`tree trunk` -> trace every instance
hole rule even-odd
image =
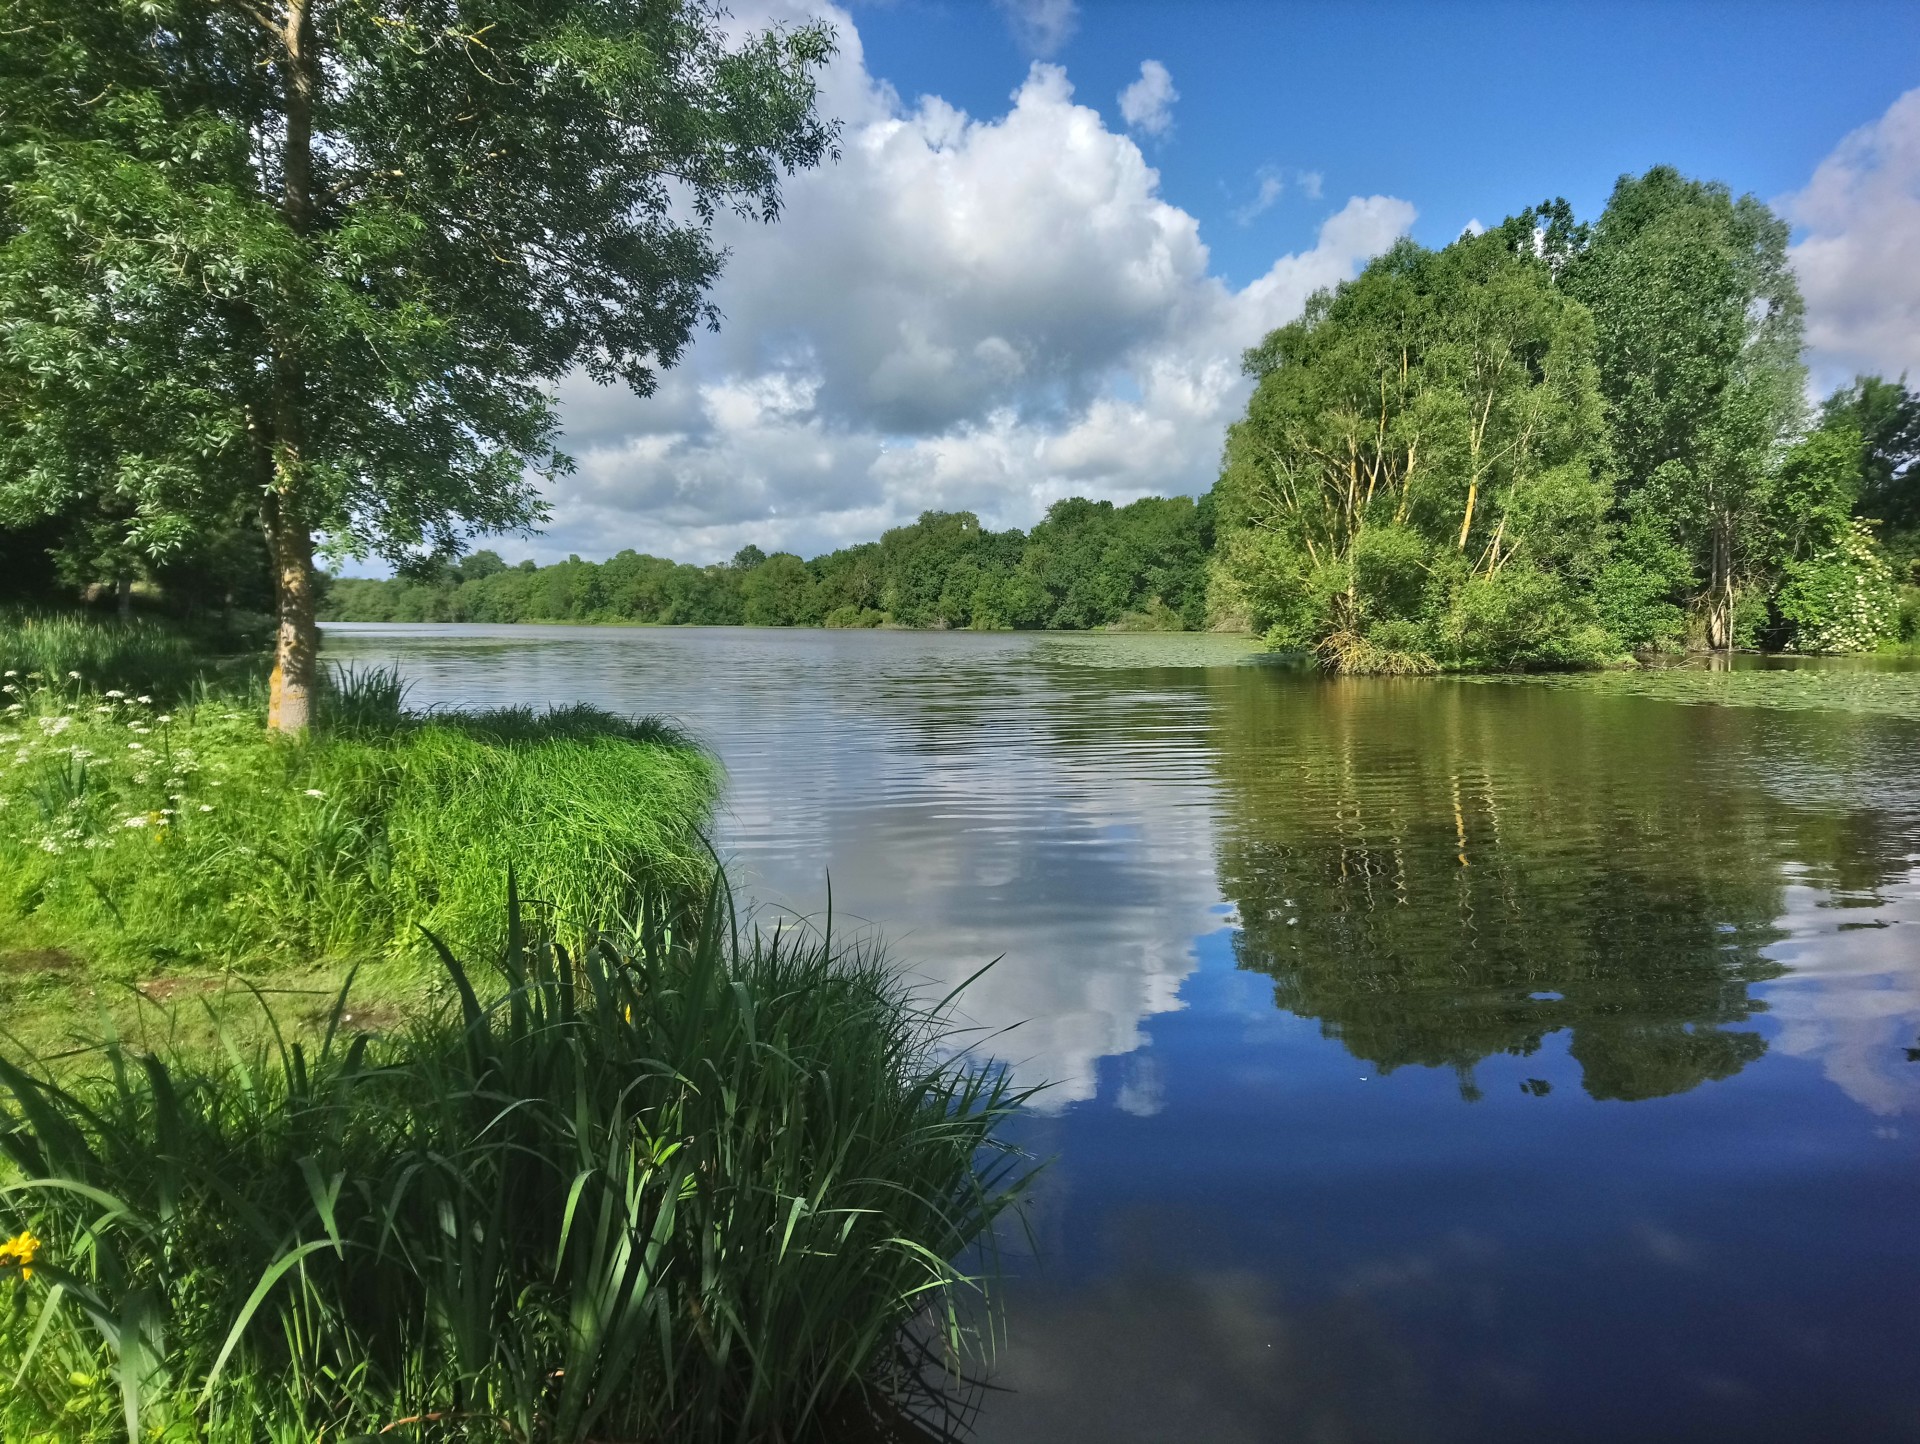
[[[269,705],[269,728],[289,735],[303,733],[310,723],[317,672],[318,639],[312,569],[313,550],[311,536],[296,511],[278,491],[268,498],[267,525],[275,582],[278,618]]]
[[[304,454],[307,379],[298,337],[283,334],[274,336],[271,480],[265,503],[265,516],[275,582],[278,624],[269,703],[269,728],[287,735],[302,734],[309,725],[316,682],[318,641],[312,571],[313,540],[304,504],[306,473]],[[281,41],[286,114],[285,151],[282,158],[282,212],[294,234],[305,237],[312,223],[312,131],[321,73],[311,0],[289,0]]]
[[[123,574],[116,580],[116,600],[118,619],[124,623],[130,620],[132,615],[132,603],[131,580],[129,576]]]
[[[1733,644],[1734,598],[1732,559],[1732,519],[1723,513],[1715,517],[1713,525],[1711,566],[1707,604],[1707,641],[1709,649],[1716,651],[1730,650]]]

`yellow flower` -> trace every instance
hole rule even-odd
[[[40,1241],[28,1231],[24,1231],[0,1245],[0,1269],[18,1267],[23,1279],[30,1279],[32,1275],[32,1264],[40,1247]]]

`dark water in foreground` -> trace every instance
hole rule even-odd
[[[680,716],[720,750],[732,777],[720,840],[750,892],[799,911],[818,909],[830,870],[837,916],[870,919],[919,974],[948,983],[1002,953],[967,1005],[1026,1078],[1056,1080],[1025,1141],[1056,1159],[1034,1212],[1043,1254],[1009,1289],[1008,1341],[979,1432],[984,1441],[1920,1440],[1920,673],[1761,674],[1572,682],[1324,681],[1245,664],[1239,646],[1208,639],[496,628],[329,628],[330,657],[399,659],[423,703],[574,700]]]

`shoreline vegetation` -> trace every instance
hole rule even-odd
[[[992,1343],[993,1230],[1031,1172],[998,1133],[1030,1096],[905,984],[872,940],[742,917],[702,838],[721,781],[717,762],[668,724],[577,708],[412,715],[393,671],[335,669],[306,734],[279,738],[267,729],[257,653],[214,661],[158,624],[12,618],[0,635],[0,965],[9,987],[0,1083],[0,1440],[318,1441],[391,1432],[433,1440],[905,1440],[941,1438]]]
[[[349,979],[316,1039],[288,1041],[265,1003],[252,1044],[223,1030],[219,1047],[134,1048],[108,1037],[78,1057],[0,1059],[0,1216],[11,1237],[0,1320],[0,1429],[11,1440],[183,1439],[215,1444],[382,1436],[543,1441],[932,1440],[966,1370],[985,1356],[979,1300],[990,1279],[955,1262],[985,1248],[1031,1171],[995,1134],[1029,1096],[955,1046],[943,1012],[916,1001],[878,954],[806,932],[742,930],[717,873],[703,890],[654,893],[580,952],[526,931],[510,891],[496,988],[441,949],[452,997],[384,1036],[353,1031]]]
[[[1788,226],[1760,201],[1661,167],[1620,179],[1600,217],[1581,222],[1564,200],[1550,201],[1434,250],[1404,239],[1245,356],[1254,389],[1245,416],[1229,430],[1224,471],[1212,494],[1217,522],[1213,610],[1243,613],[1272,646],[1311,652],[1328,671],[1400,674],[1588,669],[1634,653],[1684,650],[1855,653],[1920,642],[1920,397],[1900,381],[1862,375],[1809,409],[1801,300],[1786,252]]]

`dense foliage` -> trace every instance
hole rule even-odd
[[[833,40],[818,24],[729,36],[722,16],[697,0],[233,0],[9,0],[0,54],[0,521],[63,520],[67,561],[117,580],[247,512],[259,515],[281,624],[271,712],[278,727],[304,728],[317,667],[311,584],[315,535],[349,552],[405,556],[454,546],[463,530],[513,531],[539,519],[538,477],[560,470],[551,384],[576,371],[647,394],[697,326],[718,322],[706,293],[724,258],[711,230],[719,207],[773,219],[782,176],[828,154],[834,130],[816,115],[816,80]]]
[[[1031,533],[986,531],[970,513],[926,513],[914,524],[889,531],[879,540],[808,560],[746,547],[729,564],[699,567],[624,551],[601,565],[576,559],[542,568],[529,561],[510,568],[492,551],[393,580],[335,580],[328,589],[321,616],[346,621],[612,621],[714,625],[788,625],[1083,629],[1114,625],[1164,630],[1205,626],[1206,563],[1212,541],[1210,503],[1177,497],[1144,499],[1122,507],[1078,499],[1057,502]]]
[[[973,1353],[971,1327],[958,1302],[974,1283],[954,1265],[1017,1194],[1025,1166],[994,1135],[1021,1100],[1001,1072],[941,1046],[941,1018],[916,1002],[879,955],[814,934],[742,932],[722,887],[653,898],[582,954],[524,940],[509,902],[501,993],[444,953],[454,1005],[386,1038],[356,1031],[344,989],[315,1042],[140,1054],[114,1040],[48,1065],[0,1060],[0,1150],[13,1182],[0,1195],[0,1434],[10,1441],[198,1440],[216,1444],[393,1437],[573,1444],[595,1439],[687,1444],[911,1437],[886,1426],[892,1410]]]
[[[1903,384],[1865,377],[1832,398],[1815,424],[1802,413],[1801,304],[1786,257],[1786,226],[1761,203],[1661,168],[1621,180],[1598,222],[1578,225],[1564,202],[1548,203],[1434,252],[1404,241],[1247,354],[1257,385],[1245,418],[1232,429],[1216,497],[1220,533],[1211,589],[1215,615],[1242,619],[1280,647],[1312,651],[1332,670],[1405,672],[1569,666],[1681,643],[1826,651],[1867,650],[1908,627],[1896,588],[1920,514],[1920,476],[1913,471],[1920,406]]]

